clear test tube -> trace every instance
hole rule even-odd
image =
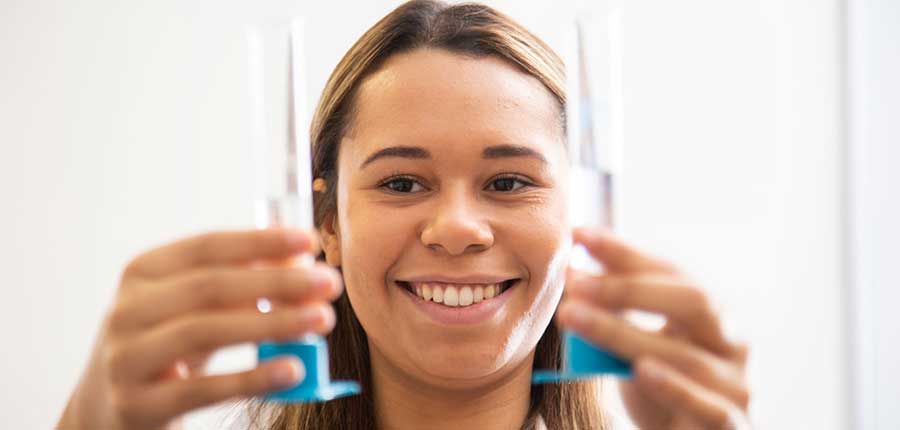
[[[248,43],[250,59],[250,80],[252,111],[252,140],[253,186],[255,221],[257,228],[280,226],[303,229],[313,229],[312,187],[308,117],[306,110],[305,65],[293,63],[302,61],[302,21],[293,21],[289,23],[267,23],[248,27]]]
[[[567,191],[569,227],[599,227],[611,229],[617,219],[615,179],[618,172],[619,146],[621,142],[620,114],[621,84],[619,69],[618,9],[605,3],[608,7],[601,17],[595,17],[587,26],[583,17],[576,18],[567,28],[565,57],[567,94],[566,107],[567,148],[569,160],[569,180]],[[604,350],[598,345],[593,345],[572,332],[564,331],[562,335],[562,369],[534,371],[532,383],[549,383],[607,375],[629,377],[631,373],[630,365]],[[570,256],[570,266],[585,271],[602,272],[602,268],[581,244],[573,246]],[[585,32],[589,29],[595,33],[587,37]]]
[[[569,156],[570,171],[568,220],[570,227],[599,227],[611,230],[618,228],[621,220],[618,188],[621,177],[622,133],[622,101],[621,2],[614,0],[602,0],[593,4],[593,13],[576,17],[568,28],[564,56],[567,70],[566,89],[567,148]],[[583,247],[576,246],[570,264],[585,270],[602,270],[592,258],[584,259],[587,255]]]
[[[309,139],[309,118],[306,108],[305,44],[302,19],[295,19],[288,22],[267,23],[250,26],[247,32],[248,40],[253,131],[252,135],[253,193],[256,228],[287,227],[310,231],[314,230],[312,186],[311,151]],[[257,348],[257,356],[260,362],[286,355],[294,355],[302,361],[305,368],[305,379],[295,386],[266,396],[267,400],[282,402],[321,402],[359,393],[360,385],[353,381],[331,381],[327,343],[323,337],[311,333],[291,342],[262,341]],[[305,253],[301,259],[284,263],[311,267],[315,257]],[[269,312],[274,304],[262,296],[257,302],[260,312]]]

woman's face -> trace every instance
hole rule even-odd
[[[351,132],[342,141],[338,157],[337,216],[324,241],[329,263],[341,266],[350,301],[369,338],[372,357],[422,381],[441,386],[502,377],[505,372],[527,362],[554,311],[561,294],[570,238],[565,226],[566,164],[558,106],[550,92],[536,79],[493,56],[476,59],[436,49],[421,49],[392,57],[360,86]],[[436,303],[439,288],[442,303]]]

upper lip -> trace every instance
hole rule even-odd
[[[435,275],[428,274],[424,275],[420,275],[398,278],[398,281],[414,283],[424,283],[428,282],[443,283],[466,284],[492,284],[501,283],[517,277],[513,276],[496,275],[484,274],[474,274],[462,276],[456,276],[433,274]]]

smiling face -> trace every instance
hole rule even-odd
[[[554,312],[562,291],[569,238],[565,223],[566,159],[557,101],[538,80],[496,57],[473,58],[438,49],[420,49],[391,57],[360,85],[351,131],[342,141],[338,157],[337,213],[323,232],[324,246],[329,264],[341,266],[350,303],[368,336],[373,363],[379,360],[424,383],[442,386],[499,378],[517,366],[531,366],[529,358]],[[503,292],[490,299],[488,290]],[[435,303],[440,288],[442,303]]]

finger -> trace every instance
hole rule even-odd
[[[563,327],[572,329],[593,344],[601,346],[624,360],[633,361],[641,357],[655,357],[672,365],[703,385],[714,389],[739,402],[744,402],[748,396],[743,375],[734,364],[715,356],[704,350],[679,340],[669,338],[661,334],[646,332],[606,311],[576,300],[568,300],[559,307],[559,322]]]
[[[617,310],[624,309],[637,309],[661,314],[667,318],[676,321],[681,329],[685,329],[689,337],[705,347],[720,355],[730,356],[736,352],[736,345],[731,344],[724,334],[719,314],[706,293],[685,280],[676,277],[600,275],[583,273],[572,273],[566,287],[571,297],[589,303]]]
[[[746,408],[732,403],[726,398],[697,383],[677,370],[651,358],[646,358],[638,361],[635,366],[635,383],[642,388],[643,393],[662,406],[674,412],[685,412],[691,416],[706,429],[749,429],[746,417]]]
[[[244,269],[231,267],[221,267],[197,269],[162,281],[162,285],[148,285],[130,295],[125,295],[112,314],[113,327],[117,330],[144,328],[193,311],[222,309],[240,307],[255,308],[257,299],[264,297],[272,301],[294,304],[315,301],[331,301],[337,298],[342,290],[342,280],[338,271],[324,263],[319,263],[311,268]]]
[[[669,273],[678,272],[677,268],[669,263],[638,250],[607,231],[598,229],[586,228],[578,228],[573,231],[573,241],[584,245],[590,254],[601,262],[608,271],[617,272],[656,271]]]
[[[257,368],[238,373],[200,377],[183,380],[172,380],[131,393],[133,407],[127,410],[132,421],[139,421],[144,424],[162,425],[173,418],[189,411],[233,398],[254,396],[291,387],[302,381],[305,375],[305,369],[300,361],[293,357],[284,357],[261,363]]]
[[[734,354],[735,360],[742,369],[746,368],[750,350],[749,345],[744,341],[738,341],[734,343],[735,345],[735,352]]]
[[[300,252],[316,253],[318,249],[318,242],[314,233],[297,230],[273,228],[262,230],[215,232],[184,239],[162,247],[154,249],[134,259],[125,270],[124,277],[133,277],[154,278],[172,274],[200,266],[234,264],[261,259],[274,259],[285,258]]]
[[[308,333],[326,334],[334,327],[335,318],[331,305],[318,303],[294,308],[281,308],[265,314],[254,310],[208,313],[193,315],[162,324],[117,348],[109,365],[114,379],[124,381],[143,381],[157,378],[160,371],[171,365],[175,361],[194,354],[210,351],[230,345],[268,340],[281,341],[296,338]]]

